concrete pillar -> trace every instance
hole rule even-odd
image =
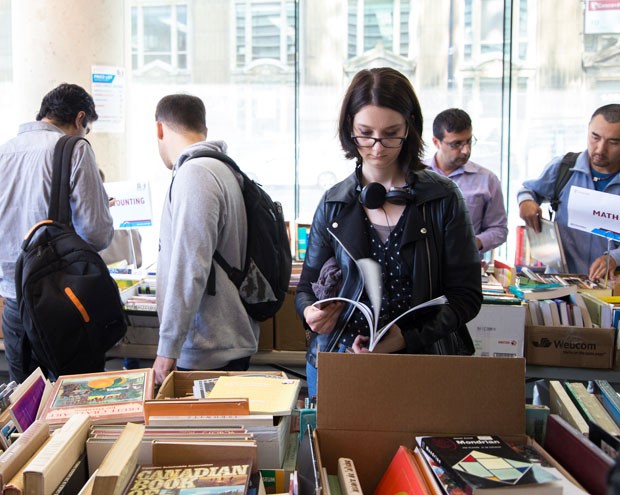
[[[12,0],[13,75],[17,98],[17,113],[21,122],[34,120],[43,96],[51,89],[64,82],[78,84],[92,94],[91,79],[91,65],[125,66],[125,1],[116,0]],[[99,166],[104,170],[108,181],[124,179],[124,161],[126,154],[125,133],[92,132],[88,137],[94,149]]]

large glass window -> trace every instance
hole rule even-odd
[[[284,205],[288,220],[310,221],[317,202],[327,187],[351,173],[355,164],[344,159],[336,134],[340,102],[351,77],[363,67],[391,66],[408,75],[423,106],[425,151],[428,157],[434,152],[430,131],[435,114],[449,107],[461,107],[471,115],[478,142],[472,153],[472,160],[494,171],[502,181],[509,213],[510,237],[500,256],[512,260],[515,227],[519,222],[515,193],[525,179],[537,177],[552,157],[585,148],[587,123],[592,112],[603,104],[620,101],[620,8],[615,1],[569,0],[225,0],[124,0],[128,11],[125,19],[109,19],[125,25],[127,45],[127,98],[124,166],[124,178],[148,177],[154,184],[154,217],[160,215],[157,202],[170,178],[158,155],[154,135],[153,112],[156,103],[164,94],[183,91],[202,97],[206,104],[210,139],[225,139],[232,157]],[[4,140],[15,134],[12,79],[11,0],[0,0],[0,112],[5,116],[0,123],[0,137]]]
[[[237,0],[235,4],[235,16],[236,28],[235,32],[236,66],[241,69],[247,69],[255,65],[266,64],[275,64],[283,70],[293,72],[295,62],[295,3],[291,0],[286,1],[270,0],[265,1]]]
[[[189,68],[188,45],[188,5],[183,3],[171,3],[156,5],[148,4],[137,4],[131,8],[131,44],[132,68],[136,76],[151,71],[160,71],[171,74],[187,72]]]

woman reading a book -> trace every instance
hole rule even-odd
[[[448,303],[410,313],[394,324],[374,348],[374,352],[391,353],[472,355],[475,349],[465,324],[478,314],[482,300],[479,256],[470,219],[461,193],[453,182],[427,169],[422,163],[422,112],[412,85],[403,74],[389,67],[359,71],[352,81],[342,103],[339,120],[339,137],[346,157],[356,161],[355,170],[349,177],[326,191],[316,210],[310,232],[303,269],[296,296],[296,308],[307,329],[311,330],[307,353],[307,375],[309,396],[316,395],[317,351],[337,352],[341,351],[368,352],[368,321],[354,305],[342,301],[319,304],[315,291],[324,265],[340,267],[341,278],[336,295],[371,305],[358,264],[361,259],[370,258],[379,263],[382,292],[378,324],[379,328],[409,309],[444,294]]]

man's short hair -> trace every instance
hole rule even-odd
[[[40,109],[36,117],[37,121],[47,118],[61,125],[65,125],[73,123],[78,113],[82,111],[86,114],[82,125],[85,127],[90,123],[98,119],[93,98],[80,86],[73,84],[63,83],[46,94],[42,100]]]
[[[439,113],[435,118],[433,124],[433,136],[441,141],[444,137],[446,132],[453,133],[460,133],[472,129],[472,124],[470,116],[463,110],[456,108],[450,108]]]
[[[608,123],[616,123],[620,122],[620,104],[608,104],[598,108],[592,115],[591,120],[595,118],[598,115],[602,115]]]
[[[157,105],[155,115],[155,121],[161,122],[178,131],[191,131],[206,134],[207,130],[206,123],[206,113],[205,106],[202,100],[195,96],[184,94],[174,94],[163,97]]]

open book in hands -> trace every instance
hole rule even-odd
[[[369,347],[369,351],[373,351],[380,340],[389,330],[390,328],[406,315],[421,309],[448,303],[447,298],[443,295],[427,301],[407,310],[391,321],[382,327],[378,329],[379,315],[381,306],[382,290],[381,266],[377,262],[369,258],[365,258],[355,261],[362,275],[365,287],[371,306],[358,301],[343,297],[333,297],[320,300],[312,304],[320,308],[326,304],[332,302],[343,301],[352,304],[362,312],[368,324],[370,330]]]

